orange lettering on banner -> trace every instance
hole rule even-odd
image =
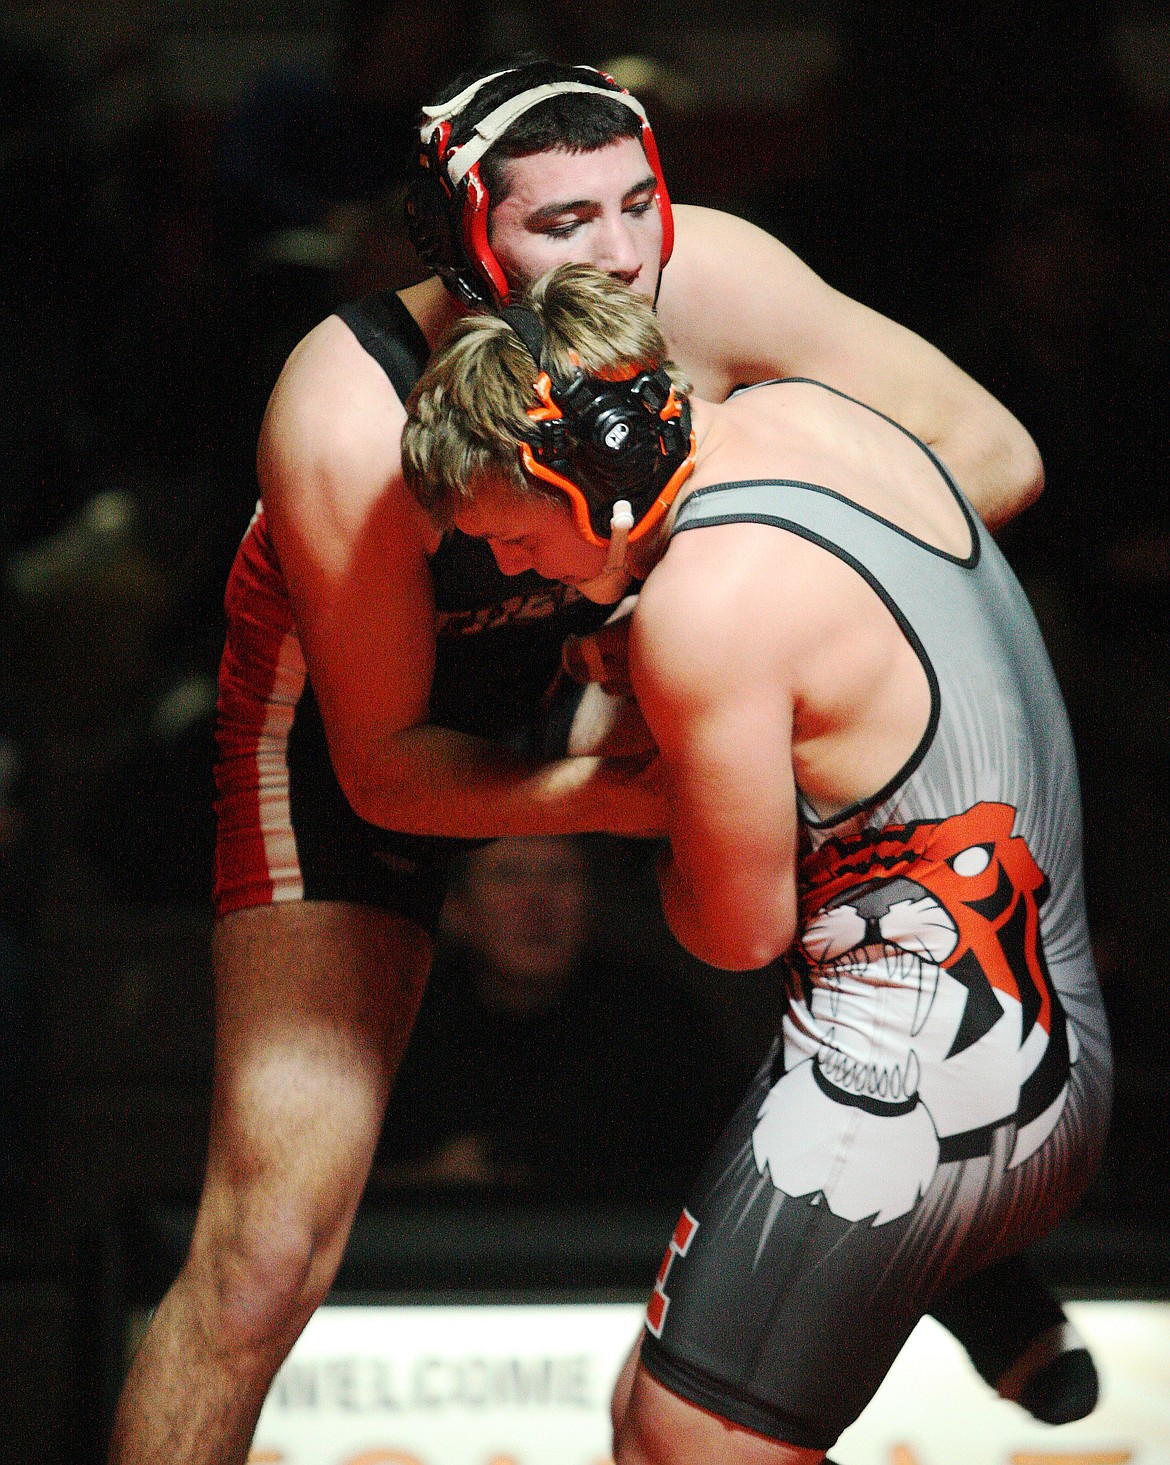
[[[350,1458],[344,1465],[424,1465],[417,1456],[399,1450],[379,1448],[364,1452]]]
[[[891,1456],[891,1465],[920,1465],[919,1459],[912,1449],[904,1445],[899,1444],[894,1446]]]
[[[1015,1453],[1012,1457],[1012,1465],[1127,1465],[1134,1458],[1131,1450],[1123,1450],[1117,1451],[1094,1452],[1030,1453]]]
[[[487,1462],[487,1465],[519,1465],[514,1456],[508,1455],[497,1455]]]

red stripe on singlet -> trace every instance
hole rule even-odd
[[[272,546],[262,508],[258,508],[229,574],[225,600],[227,635],[220,666],[216,734],[217,835],[215,861],[214,900],[218,916],[240,908],[303,897],[303,885],[291,822],[287,752],[288,734],[305,679],[305,669],[284,580]]]

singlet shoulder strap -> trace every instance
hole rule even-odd
[[[339,307],[335,313],[347,324],[363,347],[382,367],[399,397],[404,402],[425,368],[431,352],[426,338],[412,315],[394,291],[381,291]]]

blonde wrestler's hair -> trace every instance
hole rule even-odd
[[[438,527],[448,529],[456,512],[489,483],[507,486],[524,496],[565,501],[556,490],[527,476],[520,463],[519,445],[531,437],[533,424],[526,413],[541,404],[534,385],[540,372],[522,339],[504,319],[491,314],[475,314],[456,321],[439,346],[406,403],[408,416],[402,439],[403,474],[408,487]],[[563,265],[539,278],[521,299],[540,319],[544,338],[541,367],[556,379],[568,379],[578,364],[587,375],[620,377],[665,366],[679,394],[691,389],[670,360],[650,302],[590,265]]]

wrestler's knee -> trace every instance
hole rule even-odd
[[[660,1390],[647,1379],[635,1353],[631,1355],[615,1390],[614,1403],[615,1431],[613,1444],[615,1465],[678,1465],[680,1459],[678,1431],[685,1420],[673,1417],[672,1401],[660,1399]],[[619,1390],[624,1392],[624,1403],[618,1420]],[[625,1378],[628,1369],[631,1377]]]
[[[645,1423],[631,1418],[628,1410],[615,1430],[613,1449],[615,1465],[673,1465],[674,1458],[670,1449],[670,1442],[660,1430],[646,1427]]]
[[[282,1356],[329,1289],[341,1257],[361,1191],[366,1168],[318,1136],[317,1163],[305,1165],[293,1146],[256,1143],[250,1151],[241,1150],[238,1130],[233,1143],[224,1136],[232,1125],[219,1125],[212,1138],[212,1157],[184,1275],[214,1350],[239,1357],[273,1352]]]
[[[267,1194],[225,1194],[221,1188],[213,1199],[205,1200],[182,1279],[211,1351],[241,1362],[283,1356],[331,1284],[345,1239],[317,1232],[308,1209],[291,1198]]]

